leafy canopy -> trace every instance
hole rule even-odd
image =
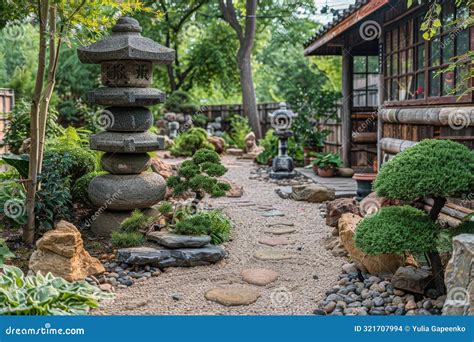
[[[403,254],[404,252],[419,253],[430,252],[436,250],[436,244],[439,231],[439,227],[434,223],[430,219],[424,212],[410,206],[395,206],[391,207],[383,207],[374,215],[365,217],[357,226],[354,238],[356,246],[369,255],[375,255],[389,253]]]
[[[471,191],[474,187],[474,152],[459,143],[447,140],[424,140],[405,150],[383,165],[377,178],[374,183],[374,189],[379,196],[395,199],[401,199],[411,201],[421,197],[446,197],[455,195],[459,193]]]

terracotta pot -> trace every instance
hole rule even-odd
[[[319,169],[318,165],[312,165],[313,172],[316,174],[318,174],[318,169]]]
[[[317,172],[319,177],[333,177],[334,173],[334,168],[325,168],[327,169],[318,168]]]

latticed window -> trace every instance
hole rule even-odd
[[[353,61],[353,107],[373,107],[378,105],[378,92],[379,64],[377,56],[354,56]]]

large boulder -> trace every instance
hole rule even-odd
[[[175,234],[165,231],[155,231],[147,234],[147,240],[155,242],[162,246],[172,249],[183,248],[199,248],[205,246],[211,242],[211,237],[208,235],[181,235]]]
[[[360,214],[359,209],[359,204],[352,198],[340,198],[333,201],[327,203],[327,207],[326,224],[332,227],[337,227],[339,219],[343,214],[348,213],[352,213],[358,215]]]
[[[231,189],[226,192],[226,197],[235,198],[242,197],[244,192],[243,188],[244,187],[226,178],[220,178],[219,181],[224,183],[229,184],[230,188]]]
[[[58,276],[70,281],[82,280],[91,275],[103,273],[105,270],[99,260],[91,256],[84,248],[80,232],[73,224],[65,221],[60,221],[53,230],[46,232],[42,238],[36,242],[37,250],[31,256],[29,263],[29,268],[35,272],[40,272],[43,274],[50,272],[54,275]]]
[[[353,239],[357,225],[362,218],[362,217],[350,213],[346,213],[341,216],[338,223],[339,235],[342,243],[352,259],[361,269],[366,270],[372,274],[387,273],[394,273],[400,266],[404,266],[405,261],[403,257],[395,254],[385,254],[372,256],[365,253],[356,247]]]
[[[335,200],[335,189],[316,184],[308,184],[304,185],[292,186],[292,191],[291,198],[297,201],[304,201],[316,203],[321,203],[326,201]]]
[[[225,150],[225,141],[222,137],[214,136],[209,136],[208,138],[208,142],[210,142],[214,147],[216,152],[220,154],[224,152]]]
[[[462,234],[453,238],[453,250],[452,257],[447,266],[445,276],[445,281],[447,288],[447,298],[443,308],[443,315],[474,315],[474,274],[473,270],[474,258],[474,234]]]
[[[433,279],[431,272],[427,269],[411,267],[402,267],[398,268],[391,280],[392,285],[396,288],[406,291],[420,294],[424,294],[427,287]]]

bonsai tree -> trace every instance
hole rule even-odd
[[[194,153],[192,160],[184,161],[180,166],[177,172],[177,176],[172,176],[168,178],[167,185],[173,189],[173,195],[180,195],[189,190],[195,191],[197,200],[201,200],[204,196],[207,193],[214,197],[223,196],[230,188],[229,184],[218,181],[215,177],[219,177],[225,174],[227,170],[220,162],[219,155],[214,151],[206,149],[200,149]]]
[[[459,143],[447,140],[424,140],[403,151],[387,163],[383,165],[374,183],[374,189],[377,195],[392,199],[399,199],[409,201],[413,201],[427,197],[432,198],[434,202],[429,214],[431,221],[435,222],[446,202],[447,197],[459,195],[464,192],[471,192],[474,188],[474,152]],[[435,280],[435,284],[438,292],[445,293],[444,274],[439,253],[434,250],[427,253]]]

